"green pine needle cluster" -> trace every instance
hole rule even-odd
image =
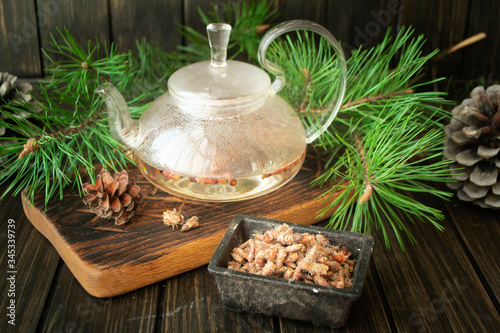
[[[285,86],[279,94],[291,104],[295,106],[299,115],[306,115],[311,118],[321,114],[337,93],[336,88],[341,77],[341,73],[336,56],[329,44],[324,38],[317,39],[315,34],[305,31],[300,31],[293,34],[288,34],[274,41],[270,46],[266,55],[269,61],[280,67],[285,75],[286,81]],[[304,118],[305,122],[309,120]]]
[[[428,221],[441,230],[439,220],[443,218],[440,212],[411,198],[411,192],[425,192],[441,198],[450,197],[450,193],[437,190],[430,182],[452,182],[446,166],[449,162],[441,160],[442,144],[445,140],[443,125],[450,114],[441,107],[448,104],[443,93],[423,90],[423,86],[431,86],[433,82],[420,82],[422,68],[438,51],[422,57],[421,51],[424,40],[423,36],[413,37],[413,30],[403,28],[392,38],[390,28],[381,43],[370,50],[356,49],[347,61],[347,86],[345,100],[331,127],[312,144],[325,161],[325,170],[312,184],[325,187],[325,191],[321,198],[326,206],[318,213],[318,217],[331,213],[329,226],[334,228],[369,233],[374,229],[383,231],[386,247],[390,246],[388,233],[392,232],[403,250],[405,235],[412,243],[416,241],[396,210],[400,210],[407,220]],[[288,76],[286,85],[282,92],[284,98],[297,108],[298,113],[304,117],[304,124],[310,123],[327,108],[334,94],[340,73],[332,51],[324,39],[317,40],[308,33],[301,32],[294,36],[288,36],[270,47],[270,59],[278,64]],[[283,58],[282,54],[292,54]]]
[[[447,115],[440,107],[446,103],[442,93],[425,92],[419,80],[422,67],[436,53],[421,55],[423,37],[414,38],[411,29],[401,29],[392,40],[390,30],[381,44],[369,50],[356,49],[348,60],[347,91],[343,105],[331,127],[313,143],[313,147],[324,161],[324,172],[313,182],[326,190],[319,200],[324,200],[325,206],[317,215],[322,216],[333,210],[330,227],[368,233],[380,229],[389,248],[389,233],[393,232],[403,250],[406,236],[411,242],[415,241],[404,222],[402,214],[412,220],[429,221],[439,229],[440,212],[412,199],[408,192],[425,192],[443,198],[450,195],[434,188],[432,182],[449,181],[449,174],[440,156],[444,133],[441,123]],[[31,201],[39,191],[45,192],[46,205],[52,198],[62,198],[64,188],[71,185],[81,189],[83,168],[85,176],[94,178],[97,163],[114,170],[126,168],[129,156],[108,132],[106,109],[94,91],[99,84],[110,80],[123,93],[135,118],[139,117],[150,102],[165,92],[167,79],[177,69],[191,62],[209,59],[208,38],[188,27],[180,27],[188,44],[173,52],[166,52],[144,40],[138,41],[136,50],[120,53],[114,45],[101,44],[97,41],[84,47],[80,46],[67,30],[60,31],[58,38],[53,38],[44,54],[51,60],[54,53],[65,60],[55,61],[48,69],[49,79],[37,87],[33,103],[4,104],[1,111],[8,119],[0,119],[0,127],[6,127],[11,136],[3,136],[0,140],[16,138],[17,142],[0,145],[0,156],[8,158],[0,172],[0,184],[10,182],[3,196],[9,193],[17,194],[24,189]],[[328,107],[340,74],[327,42],[311,34],[299,33],[276,41],[268,50],[269,59],[278,64],[286,74],[286,85],[280,94],[293,105],[307,125]],[[237,6],[214,7],[208,15],[200,11],[202,22],[226,21],[233,26],[229,49],[231,58],[243,58],[255,62],[262,32],[277,15],[270,2],[244,2]],[[29,113],[27,118],[16,116],[21,112]]]
[[[387,248],[390,244],[387,232],[393,232],[402,248],[404,249],[403,233],[414,243],[414,239],[395,208],[399,209],[404,214],[406,221],[417,220],[430,222],[439,229],[443,229],[437,222],[444,217],[438,210],[424,205],[408,196],[404,192],[424,192],[443,198],[449,197],[450,193],[437,190],[428,182],[452,181],[446,167],[449,162],[440,160],[442,150],[441,143],[444,138],[440,129],[430,117],[425,121],[419,121],[419,112],[411,104],[390,106],[378,117],[374,117],[368,122],[359,121],[351,127],[351,131],[343,136],[329,133],[335,137],[324,137],[320,145],[328,150],[338,142],[342,145],[343,151],[323,174],[314,181],[318,184],[328,184],[332,181],[341,180],[339,185],[330,186],[321,197],[329,203],[319,213],[319,217],[339,204],[339,209],[334,211],[329,225],[338,229],[347,229],[370,234],[373,229],[382,230]],[[333,194],[339,194],[334,200],[329,200]]]
[[[84,48],[77,43],[68,31],[59,31],[61,42],[56,42],[54,36],[46,55],[51,60],[50,54],[64,55],[64,60],[55,62],[47,69],[51,76],[49,81],[37,85],[34,104],[21,103],[2,106],[2,113],[8,118],[0,121],[0,127],[4,127],[15,136],[1,139],[17,139],[11,143],[0,146],[0,156],[8,156],[4,166],[0,171],[0,184],[10,180],[9,186],[2,197],[11,192],[15,195],[24,189],[28,198],[33,202],[36,192],[45,191],[45,205],[53,198],[58,197],[62,200],[64,188],[69,185],[73,185],[80,189],[83,182],[80,171],[82,167],[93,180],[95,173],[94,164],[98,163],[107,168],[115,170],[126,168],[127,163],[131,162],[118,143],[109,134],[106,111],[102,106],[102,101],[94,92],[98,85],[109,80],[114,82],[121,88],[130,92],[129,97],[136,93],[134,77],[140,82],[146,80],[146,75],[152,72],[151,68],[144,68],[142,64],[151,54],[142,49],[150,46],[138,45],[139,52],[137,56],[130,53],[118,53],[113,45],[106,47],[96,41],[96,46]],[[137,107],[130,108],[137,116],[143,111],[146,103],[157,96],[156,92],[141,94],[130,102]],[[143,87],[155,87],[155,77],[149,77]],[[19,154],[28,149],[34,149],[21,158]],[[20,112],[25,112],[28,117],[16,117]],[[31,140],[36,143],[30,146]]]

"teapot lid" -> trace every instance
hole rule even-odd
[[[187,99],[190,103],[217,104],[223,101],[238,99],[238,102],[244,102],[244,99],[259,96],[268,90],[271,84],[269,76],[265,71],[253,65],[238,61],[226,61],[227,51],[227,47],[231,30],[231,26],[224,23],[213,23],[207,26],[207,31],[211,49],[211,61],[204,61],[192,64],[182,68],[173,73],[168,81],[168,87],[171,94],[183,99]]]

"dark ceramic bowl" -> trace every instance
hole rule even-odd
[[[232,221],[212,257],[208,266],[208,271],[215,277],[223,306],[234,311],[255,313],[313,322],[315,325],[337,328],[345,325],[353,302],[359,298],[361,294],[374,242],[372,236],[363,234],[334,230],[312,226],[307,226],[262,218],[241,215],[237,215]],[[297,233],[322,234],[334,245],[344,246],[352,253],[351,258],[356,258],[352,288],[348,290],[331,288],[299,282],[290,282],[282,278],[263,276],[227,269],[228,261],[232,260],[231,253],[233,249],[257,234],[273,228],[286,223]]]

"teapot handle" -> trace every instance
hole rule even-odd
[[[331,45],[336,54],[341,72],[341,79],[337,92],[319,119],[311,124],[306,130],[306,138],[308,143],[312,142],[324,132],[331,124],[341,106],[345,94],[347,77],[347,72],[345,56],[339,43],[335,37],[325,28],[317,23],[305,20],[294,20],[281,23],[268,31],[264,36],[259,46],[258,57],[260,64],[267,70],[276,76],[275,80],[270,87],[276,93],[282,89],[285,83],[285,79],[283,71],[277,64],[270,62],[266,59],[266,52],[270,44],[278,37],[286,33],[297,30],[306,30],[314,32],[324,37]]]

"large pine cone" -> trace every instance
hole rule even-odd
[[[15,105],[17,108],[14,115],[19,118],[26,118],[30,115],[26,112],[22,111],[22,106],[24,102],[29,103],[31,102],[31,107],[37,111],[41,111],[40,106],[32,100],[31,91],[33,90],[33,86],[27,82],[20,81],[17,77],[6,72],[0,72],[0,109],[5,105]],[[0,141],[0,145],[6,145],[18,142],[18,140],[14,138],[10,139],[1,138]],[[6,135],[6,127],[0,127],[0,136],[7,136],[12,137],[17,135],[9,131]],[[0,157],[0,162],[3,167],[6,162],[8,157]],[[2,112],[0,112],[0,118],[4,120],[10,119]]]
[[[112,177],[104,168],[96,178],[96,184],[92,184],[86,183],[82,185],[84,193],[86,196],[83,201],[91,211],[100,217],[105,219],[114,218],[116,225],[122,225],[128,222],[135,212],[140,209],[143,198],[139,186],[135,184],[135,178],[129,177],[126,170],[117,173]]]
[[[450,166],[453,177],[457,182],[447,184],[452,189],[457,190],[457,195],[460,200],[472,202],[486,208],[500,208],[500,183],[499,179],[500,161],[500,85],[493,85],[486,90],[480,86],[472,90],[471,94],[472,98],[466,99],[458,106],[453,109],[451,123],[445,127],[447,138],[446,144],[447,148],[443,152],[444,157],[454,159],[455,163]]]
[[[11,104],[15,101],[20,102],[27,101],[25,102],[30,102],[32,98],[30,94],[33,88],[30,83],[18,80],[17,76],[12,75],[6,72],[0,72],[0,106],[4,104]]]

